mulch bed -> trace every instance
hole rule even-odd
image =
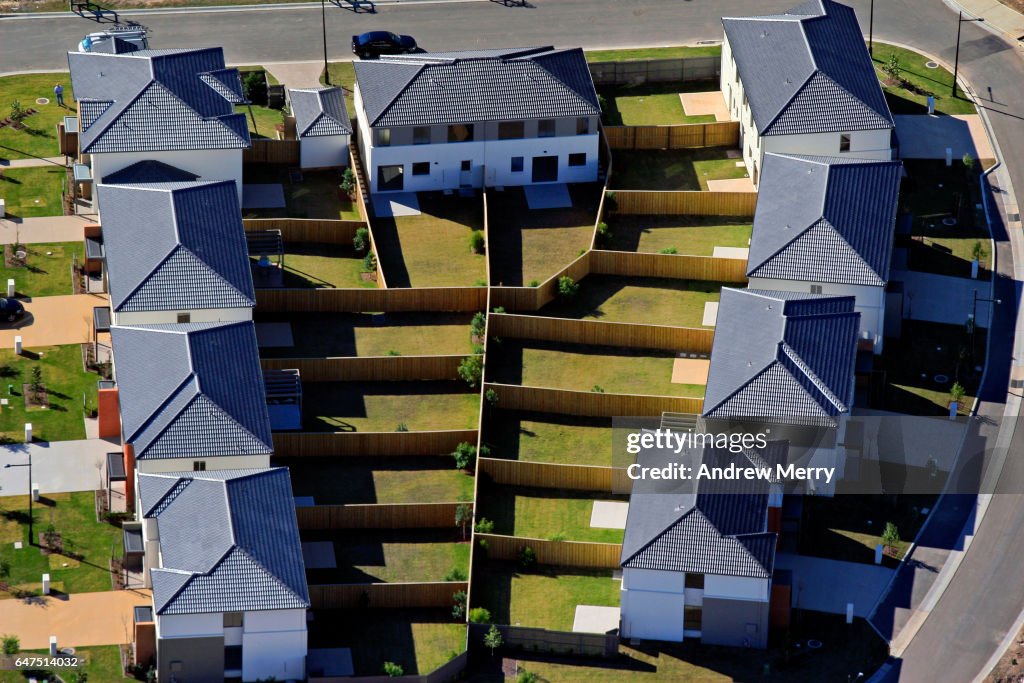
[[[379,279],[376,272],[363,272],[359,274],[362,281],[371,281],[375,282]]]
[[[41,385],[41,389],[38,396],[32,390],[31,383],[24,383],[22,386],[25,405],[26,409],[31,408],[49,408],[48,395],[45,385]]]
[[[13,245],[7,243],[4,247],[4,265],[8,268],[14,268],[25,267],[28,259],[24,260],[19,259],[14,256],[15,250]],[[23,252],[25,251],[27,257],[27,247],[21,244]]]

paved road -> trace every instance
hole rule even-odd
[[[482,0],[468,2],[381,6],[378,15],[358,15],[332,8],[328,21],[331,58],[348,57],[348,36],[355,32],[383,27],[416,35],[427,50],[548,43],[593,48],[687,43],[721,36],[720,15],[766,13],[787,9],[795,0],[533,0],[530,8],[513,8]],[[1024,499],[1024,429],[1016,431],[1006,472],[984,522],[960,568],[897,667],[902,681],[968,681],[981,670],[1024,605]],[[149,14],[138,18],[151,28],[157,46],[224,45],[230,63],[253,63],[319,59],[320,12],[315,8],[292,8],[288,10],[185,14]],[[1014,47],[974,24],[964,24],[960,55],[960,71],[981,93],[1014,186],[1024,193],[1024,65]],[[96,25],[81,19],[58,18],[39,20],[0,20],[0,67],[4,72],[66,68],[65,58],[55,45],[71,46]],[[875,6],[875,38],[911,45],[951,63],[957,26],[955,14],[938,0],[888,0]],[[999,295],[1003,300],[996,317],[997,342],[993,355],[1008,364],[1013,354],[1009,346],[1018,305],[1011,244],[1003,232],[997,245],[1000,275]],[[979,413],[987,419],[1003,416],[1007,370],[989,373]],[[978,439],[994,440],[995,424],[982,422]],[[868,0],[852,0],[866,28]]]

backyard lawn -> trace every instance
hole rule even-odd
[[[629,126],[686,124],[715,122],[715,115],[687,115],[682,105],[680,93],[687,92],[695,92],[718,89],[718,83],[696,81],[683,83],[664,83],[642,84],[633,86],[603,87],[599,89],[599,94],[605,98],[606,107],[602,112],[602,121],[607,125],[624,125]]]
[[[96,385],[99,375],[83,370],[81,345],[74,345],[32,348],[22,356],[15,355],[12,348],[0,350],[0,386],[6,384],[12,388],[8,396],[10,404],[0,411],[0,437],[17,442],[23,441],[25,422],[33,423],[33,436],[36,441],[59,441],[85,438],[83,399],[90,408],[96,407]],[[45,386],[50,408],[32,407],[27,409],[23,386],[32,382],[32,367],[41,367],[41,383]]]
[[[418,382],[366,382],[356,383],[334,382],[303,382],[304,428],[308,431],[346,431],[391,432],[403,425],[410,431],[472,429],[476,427],[480,401],[479,393],[460,381],[422,381]]]
[[[471,232],[483,230],[483,203],[480,197],[466,198],[445,195],[439,192],[421,192],[417,194],[421,215],[376,219],[373,224],[373,234],[385,279],[389,287],[430,287],[486,285],[486,255],[472,252],[470,245]]]
[[[243,209],[245,218],[294,218],[360,220],[357,206],[346,197],[339,196],[340,170],[316,171],[303,171],[295,177],[287,167],[262,164],[249,164],[243,170],[244,182],[248,184],[282,184],[287,205],[286,209]]]
[[[951,95],[953,76],[951,72],[941,66],[931,69],[926,66],[930,59],[911,50],[875,41],[872,59],[892,114],[927,114],[927,95],[932,94],[936,101],[936,111],[942,114],[953,115],[977,113],[972,102],[967,99],[962,90],[958,86],[956,98]],[[901,68],[900,83],[887,84],[888,76],[883,70],[892,55],[896,55]]]
[[[718,301],[721,286],[730,286],[726,283],[658,278],[644,278],[590,275],[580,281],[580,288],[576,297],[569,301],[556,300],[541,309],[541,315],[579,319],[591,319],[688,327],[701,327],[705,303]]]
[[[473,477],[464,471],[455,468],[451,457],[416,456],[412,457],[373,457],[318,458],[315,463],[292,459],[279,463],[290,467],[292,485],[295,496],[312,496],[317,505],[355,504],[372,504],[471,501],[473,497]]]
[[[352,247],[346,245],[309,243],[285,243],[285,249],[282,287],[295,288],[345,288],[358,287],[377,288],[377,280],[367,280],[362,277],[363,272],[375,272],[375,268],[369,271],[364,266],[363,258],[356,255]],[[258,288],[260,283],[257,271],[254,281]],[[255,264],[259,258],[254,256],[249,259]]]
[[[500,344],[489,344],[487,379],[492,382],[585,391],[601,390],[608,393],[698,397],[703,397],[705,386],[673,383],[672,378],[675,355],[669,352],[601,346],[576,345],[512,339],[503,339]]]
[[[351,647],[355,676],[369,676],[383,674],[383,663],[389,661],[401,665],[406,675],[429,673],[463,652],[466,646],[466,625],[453,620],[450,609],[369,610],[361,612],[355,619],[351,610],[315,610],[310,621],[309,644],[311,648]]]
[[[491,449],[492,457],[561,464],[597,465],[610,466],[612,462],[612,420],[608,418],[597,418],[501,410],[493,410],[485,420],[484,440]]]
[[[276,125],[284,122],[282,111],[265,106],[253,104],[254,105],[235,105],[235,113],[245,114],[250,133],[252,138],[263,138],[276,139]]]
[[[0,130],[0,158],[13,159],[24,159],[34,157],[50,157],[59,155],[59,147],[56,132],[56,125],[64,116],[75,115],[76,111],[69,73],[39,73],[0,77],[0,119],[7,118],[13,101],[17,100],[24,109],[34,108],[38,111],[24,120],[25,129],[17,130],[8,125]],[[53,88],[58,82],[64,86],[64,98],[67,108],[61,108],[55,102]],[[51,101],[46,105],[35,102],[39,98],[46,98]]]
[[[614,150],[610,188],[625,190],[708,191],[708,180],[744,178],[748,174],[737,149],[721,147],[677,150]]]
[[[81,670],[87,676],[89,681],[102,682],[124,680],[118,645],[110,646],[76,647],[74,655],[85,662],[80,669],[64,668],[51,668],[28,671],[18,671],[0,670],[0,683],[24,683],[30,677],[40,681],[47,680],[44,674],[60,675],[64,681],[75,681],[74,672]],[[28,650],[23,653],[44,656],[48,655],[48,650]]]
[[[339,314],[269,314],[261,315],[257,312],[256,322],[290,322],[294,346],[286,347],[263,347],[260,351],[262,357],[316,357],[405,355],[454,355],[472,352],[470,329],[471,315],[455,313],[388,313],[377,314],[361,313]]]
[[[620,582],[613,579],[611,570],[594,570],[567,568],[540,567],[527,572],[519,571],[517,566],[508,563],[488,562],[474,580],[473,607],[480,606],[489,610],[494,623],[543,628],[558,631],[572,631],[576,607],[582,605],[618,607],[620,603]]]
[[[28,522],[28,495],[0,497],[0,556],[11,564],[10,576],[3,580],[20,591],[39,591],[42,573],[51,573],[51,588],[62,593],[76,593],[112,590],[110,567],[112,549],[121,545],[121,527],[96,521],[94,492],[43,494],[39,503],[33,505],[35,544],[29,545]],[[44,554],[40,547],[40,537],[51,525],[59,536],[64,552]],[[13,550],[13,543],[20,540],[23,544],[22,550]],[[10,593],[0,592],[0,599],[12,597]],[[19,462],[25,458],[15,457],[11,462]]]
[[[572,208],[529,210],[522,188],[508,188],[503,192],[488,192],[491,285],[520,286],[536,284],[549,278],[577,258],[582,251],[589,248],[593,238],[601,187],[595,184],[573,184],[569,186],[573,204]]]
[[[588,62],[602,62],[676,58],[683,57],[716,56],[721,54],[721,47],[718,43],[714,45],[665,47],[633,49],[620,49],[589,51],[585,53]]]
[[[703,256],[713,256],[715,246],[748,248],[752,229],[751,217],[700,216],[688,215],[666,216],[636,215],[616,215],[608,220],[612,235],[609,248],[614,250],[653,253],[673,253]]]
[[[8,218],[21,218],[63,215],[62,192],[66,171],[63,166],[46,165],[41,167],[16,168],[0,169],[0,198],[5,199],[5,209]]]
[[[553,540],[563,540],[611,543],[622,543],[624,530],[590,527],[590,521],[594,500],[616,500],[612,493],[602,494],[553,489],[534,488],[487,484],[481,481],[478,493],[477,508],[477,519],[484,517],[494,522],[494,534]],[[629,498],[617,497],[625,501]]]
[[[337,568],[305,568],[310,585],[345,583],[390,583],[443,581],[450,572],[457,571],[466,577],[469,569],[470,542],[461,540],[460,533],[453,525],[452,530],[375,530],[370,532],[320,531],[306,531],[302,533],[303,543],[328,542],[333,544]]]
[[[35,297],[66,295],[73,295],[73,285],[71,271],[73,261],[76,255],[80,264],[83,257],[83,242],[28,244],[23,247],[28,253],[25,267],[6,267],[0,259],[0,282],[5,282],[10,278],[15,279],[18,296]]]

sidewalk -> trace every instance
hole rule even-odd
[[[19,241],[24,244],[79,241],[84,239],[84,225],[97,223],[97,215],[80,215],[78,216],[53,216],[17,219],[0,219],[0,244],[13,244]]]
[[[55,157],[46,157],[44,158],[36,157],[28,159],[13,159],[0,158],[0,171],[9,168],[15,168],[38,167],[53,165],[65,167],[65,157],[61,156]]]
[[[323,62],[310,62],[276,63],[264,64],[264,68],[282,84],[289,88],[308,88],[321,87],[320,78],[323,71]]]
[[[1016,40],[1024,34],[1024,16],[996,0],[957,0],[953,4],[961,8],[965,13],[975,17],[983,17],[986,24],[1000,31],[1012,40]]]
[[[56,635],[58,648],[125,644],[132,640],[133,608],[137,605],[152,605],[151,591],[147,589],[70,594],[59,598],[53,596],[31,600],[8,599],[0,601],[0,622],[7,631],[19,637],[21,646],[25,650],[48,648],[50,635]]]

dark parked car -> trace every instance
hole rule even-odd
[[[417,43],[413,37],[406,35],[399,35],[384,31],[374,31],[352,36],[352,52],[361,58],[377,56],[384,54],[392,54],[411,53],[417,51]]]
[[[24,316],[25,310],[21,302],[14,299],[6,298],[0,298],[0,318],[4,319],[9,322],[13,322]]]

